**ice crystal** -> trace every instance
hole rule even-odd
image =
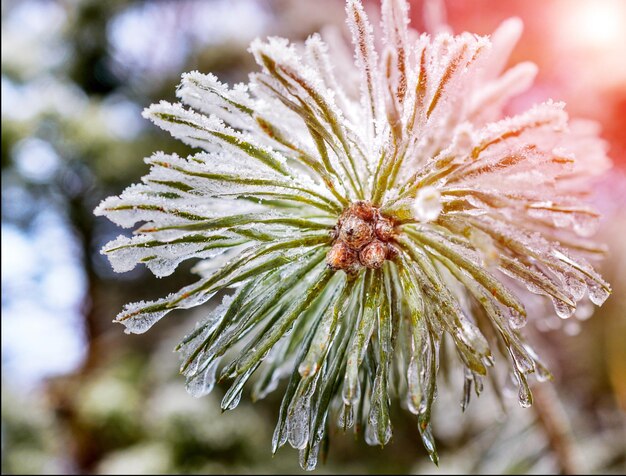
[[[336,33],[327,41],[317,34],[298,46],[278,37],[254,41],[249,48],[261,70],[250,75],[249,83],[228,87],[211,74],[185,73],[177,93],[181,103],[160,102],[145,109],[144,116],[199,152],[186,158],[159,152],[145,160],[152,167],[141,183],[103,201],[95,212],[126,228],[140,224],[133,237],[120,236],[103,248],[116,271],[126,271],[143,262],[156,276],[170,275],[182,260],[204,258],[196,267],[200,281],[157,301],[128,304],[116,319],[131,333],[143,333],[172,310],[203,305],[221,290],[232,293],[179,345],[189,392],[196,397],[210,392],[216,380],[234,379],[221,404],[224,409],[236,408],[247,380],[256,372],[253,398],[261,398],[287,380],[273,443],[274,451],[287,442],[300,451],[302,467],[313,469],[332,425],[362,427],[368,444],[385,444],[391,438],[390,404],[393,395],[417,416],[418,428],[431,459],[438,461],[430,420],[442,347],[453,345],[465,377],[464,409],[473,391],[478,394],[498,352],[502,352],[519,390],[519,403],[525,407],[533,403],[526,377],[549,378],[549,374],[521,333],[528,319],[525,304],[540,297],[553,305],[555,314],[566,320],[576,312],[579,301],[588,316],[590,303],[601,305],[611,290],[589,263],[603,251],[588,239],[599,216],[581,202],[587,179],[609,167],[604,146],[589,123],[569,121],[563,104],[547,101],[513,117],[501,117],[507,100],[529,88],[537,71],[533,63],[522,63],[504,71],[506,61],[522,30],[518,19],[506,20],[491,37],[449,33],[434,2],[427,2],[427,21],[435,34],[419,34],[408,27],[408,4],[403,0],[383,0],[379,39],[360,1],[347,0],[346,10],[355,60],[350,63]]]

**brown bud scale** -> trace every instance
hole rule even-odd
[[[378,217],[380,218],[376,221],[375,228],[375,233],[377,238],[382,241],[388,241],[392,238],[394,231],[394,226],[392,222],[388,219],[383,217]]]
[[[362,265],[368,268],[377,269],[381,267],[387,258],[388,250],[387,245],[379,240],[375,239],[365,246],[359,253],[359,260]]]
[[[392,219],[381,214],[378,208],[372,206],[370,202],[364,201],[358,201],[353,203],[343,212],[331,233],[333,244],[327,255],[326,260],[329,267],[338,270],[343,270],[351,274],[358,272],[363,267],[374,269],[379,269],[387,259],[393,259],[397,253],[391,242],[395,233],[395,225]]]
[[[327,254],[326,261],[329,266],[334,269],[342,269],[347,270],[352,268],[357,264],[358,260],[357,253],[341,241],[336,241]]]
[[[340,230],[339,239],[355,250],[359,249],[371,241],[373,238],[374,231],[370,223],[356,216],[352,215],[346,218],[343,222]]]

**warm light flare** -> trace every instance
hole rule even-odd
[[[601,49],[619,45],[626,45],[626,2],[619,0],[583,0],[578,2],[567,2],[563,14],[565,20],[563,33],[567,35],[569,40],[588,48]]]

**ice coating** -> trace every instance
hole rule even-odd
[[[211,74],[185,73],[177,91],[178,103],[160,102],[145,109],[144,116],[196,151],[186,157],[158,152],[144,160],[150,169],[141,182],[100,203],[95,212],[134,233],[111,240],[103,249],[116,272],[125,272],[142,263],[158,277],[170,275],[186,260],[200,260],[192,269],[200,280],[159,300],[128,304],[116,319],[131,333],[144,333],[172,310],[195,308],[226,292],[227,296],[179,345],[188,392],[197,397],[207,394],[217,381],[233,380],[222,401],[223,410],[234,409],[243,397],[246,383],[257,372],[252,398],[262,398],[279,387],[285,390],[272,443],[273,452],[287,443],[299,450],[302,468],[314,470],[330,424],[363,430],[367,444],[384,446],[391,438],[390,400],[397,397],[416,418],[418,431],[432,461],[438,460],[430,418],[437,394],[437,375],[443,342],[454,350],[465,377],[461,406],[466,411],[472,393],[481,394],[484,379],[496,364],[507,366],[521,407],[532,405],[529,379],[546,380],[551,375],[526,341],[525,327],[563,328],[569,335],[581,331],[578,322],[609,297],[610,287],[592,266],[604,250],[591,239],[600,216],[583,202],[589,178],[608,170],[606,147],[593,123],[570,120],[563,103],[547,100],[513,116],[504,117],[505,103],[531,86],[538,68],[529,61],[505,68],[523,29],[520,19],[506,20],[490,37],[464,33],[454,35],[446,24],[441,1],[425,1],[427,35],[411,30],[406,0],[381,0],[381,29],[375,29],[361,0],[346,1],[347,35],[328,27],[298,45],[281,38],[255,39],[248,49],[259,66],[246,83],[229,86]]]

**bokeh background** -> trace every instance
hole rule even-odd
[[[98,250],[122,231],[91,212],[103,197],[117,193],[148,171],[141,159],[156,150],[185,153],[187,149],[139,117],[142,108],[160,99],[172,100],[180,73],[190,70],[213,72],[228,83],[243,81],[254,66],[245,49],[255,36],[280,35],[299,41],[328,23],[343,25],[343,0],[2,0],[2,400],[1,453],[3,474],[88,473],[300,473],[296,452],[285,448],[272,458],[270,444],[280,393],[254,405],[244,401],[235,412],[220,414],[220,388],[201,400],[186,395],[173,346],[198,317],[189,315],[166,320],[147,336],[127,336],[111,321],[124,303],[163,295],[193,280],[184,269],[161,281],[142,268],[117,276]],[[502,409],[488,390],[463,416],[458,405],[461,394],[441,389],[434,419],[442,459],[439,470],[429,462],[421,446],[415,421],[395,408],[394,437],[386,449],[367,447],[361,438],[335,433],[327,463],[319,467],[319,473],[557,473],[562,469],[557,452],[564,440],[578,472],[624,474],[626,465],[626,0],[447,0],[447,16],[454,30],[488,34],[508,16],[520,16],[526,29],[511,61],[533,60],[541,67],[535,87],[509,105],[511,113],[548,98],[567,101],[569,114],[599,121],[615,167],[597,182],[592,200],[604,215],[598,236],[610,249],[600,269],[615,289],[611,299],[591,317],[584,311],[566,322],[546,317],[527,330],[555,374],[555,383],[542,393],[549,401],[538,409],[521,410],[511,397]],[[541,410],[548,408],[566,432],[560,441],[550,437]],[[414,25],[422,29],[422,1],[410,2]]]

